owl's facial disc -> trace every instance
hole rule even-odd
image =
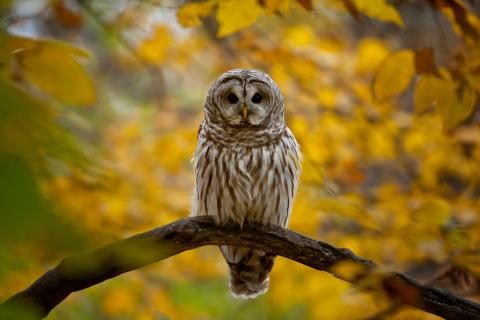
[[[243,83],[237,79],[233,79],[227,82],[220,92],[220,110],[228,125],[236,127],[248,127],[252,128],[264,126],[271,107],[269,102],[273,100],[269,95],[267,85],[259,81],[254,81]]]

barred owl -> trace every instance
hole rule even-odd
[[[235,69],[222,74],[210,88],[205,104],[205,117],[199,128],[197,145],[193,159],[196,178],[192,215],[196,216],[205,215],[212,216],[218,225],[233,222],[241,225],[252,222],[265,225],[278,225],[287,228],[300,172],[301,154],[297,142],[285,122],[283,98],[276,84],[268,75],[256,70],[245,70]],[[269,284],[269,273],[273,266],[275,256],[261,251],[232,246],[221,246],[220,249],[229,267],[230,279],[229,284],[232,294],[239,298],[253,298],[267,291]]]

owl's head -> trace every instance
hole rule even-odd
[[[244,128],[259,129],[273,126],[283,125],[284,121],[284,113],[283,98],[275,82],[266,74],[257,70],[253,70],[234,69],[224,73],[214,82],[209,91],[205,105],[206,117],[207,121],[235,128]]]

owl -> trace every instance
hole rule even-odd
[[[217,224],[236,223],[241,226],[246,223],[287,227],[298,183],[302,158],[297,141],[285,123],[283,98],[276,83],[265,73],[255,70],[234,69],[224,73],[214,82],[208,93],[204,107],[205,116],[199,128],[197,144],[193,160],[194,169],[196,177],[192,216],[212,216]],[[220,249],[229,267],[229,286],[232,294],[238,298],[253,298],[268,291],[270,273],[276,256],[257,250],[233,246],[221,246]]]

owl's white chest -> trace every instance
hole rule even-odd
[[[195,154],[193,159],[196,177],[193,215],[211,215],[220,223],[227,223],[230,219],[242,225],[246,221],[287,226],[295,193],[297,188],[301,157],[298,145],[289,130],[288,131],[278,139],[272,143],[257,147],[226,147],[209,140],[206,136],[200,134]]]

